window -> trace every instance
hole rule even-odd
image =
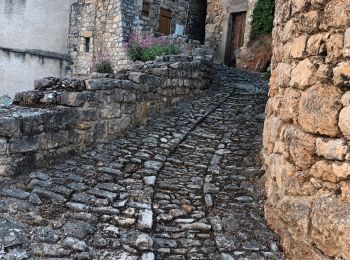
[[[163,34],[168,35],[171,33],[171,29],[172,13],[170,10],[168,10],[161,8],[160,10],[159,25],[159,29],[158,31]]]
[[[84,37],[84,48],[85,52],[90,52],[90,37]]]
[[[142,16],[144,16],[149,17],[150,11],[150,4],[148,3],[143,2],[142,9]]]

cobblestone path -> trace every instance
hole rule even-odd
[[[266,100],[266,83],[257,75],[216,67],[213,87],[195,99],[180,103],[171,111],[141,127],[129,132],[125,137],[98,144],[94,150],[57,164],[46,170],[35,171],[29,175],[3,181],[0,188],[0,259],[140,259],[144,260],[159,259],[285,259],[279,250],[277,237],[268,229],[263,217],[262,200],[256,184],[259,178],[258,153],[261,148],[262,138],[263,113]]]

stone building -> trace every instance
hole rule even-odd
[[[205,43],[215,50],[215,62],[223,62],[227,65],[250,70],[265,71],[270,63],[272,53],[271,48],[271,36],[269,35],[256,39],[252,39],[251,32],[252,17],[255,5],[258,0],[208,0],[207,12]]]
[[[73,74],[84,74],[91,70],[94,59],[99,56],[106,56],[110,61],[115,69],[128,64],[124,44],[132,34],[138,31],[146,31],[150,33],[159,33],[167,35],[182,32],[187,35],[189,39],[198,40],[216,51],[215,61],[224,63],[230,66],[236,66],[240,68],[263,71],[269,66],[271,57],[271,36],[252,41],[250,36],[253,9],[257,0],[213,0],[209,1],[197,0],[181,0],[177,1],[169,0],[114,0],[109,2],[102,0],[79,0],[73,7],[73,11],[71,15],[70,51],[73,62]]]
[[[115,69],[128,63],[124,44],[135,31],[146,31],[152,33],[158,33],[166,35],[174,34],[174,32],[188,34],[190,38],[204,40],[205,27],[206,5],[199,0],[194,1],[184,0],[175,1],[171,0],[149,0],[145,1],[139,0],[114,0],[110,1],[98,0],[80,0],[73,5],[71,17],[70,42],[70,51],[73,64],[73,74],[84,74],[91,70],[91,65],[98,56],[107,56]]]
[[[62,76],[66,74],[66,69],[69,65],[68,50],[69,15],[71,6],[74,0],[1,0],[0,6],[0,95],[8,95],[13,96],[16,92],[32,89],[34,80],[45,76]]]

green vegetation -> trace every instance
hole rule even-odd
[[[164,37],[156,37],[158,38],[150,37],[146,37],[142,35],[138,34],[133,34],[135,35],[131,35],[130,39],[126,42],[124,46],[127,50],[128,56],[132,61],[137,61],[137,60],[145,62],[146,61],[151,61],[155,60],[158,56],[167,55],[176,55],[180,53],[180,48],[170,43],[168,38]]]
[[[137,60],[145,62],[146,61],[152,61],[156,59],[158,57],[164,55],[175,55],[180,53],[180,49],[177,47],[173,45],[156,45],[149,47],[143,48],[137,45],[132,45],[128,50],[128,57],[133,61],[137,61]]]
[[[272,33],[274,16],[275,8],[275,0],[258,0],[258,1],[253,12],[252,31],[252,36],[255,37],[259,35],[263,35],[270,34]]]
[[[107,60],[103,60],[96,62],[94,66],[94,71],[98,73],[106,73],[113,74],[113,70],[109,61]]]

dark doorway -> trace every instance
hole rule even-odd
[[[226,49],[225,60],[225,64],[229,66],[236,66],[236,57],[235,53],[238,48],[242,47],[244,43],[244,39],[246,20],[246,12],[243,12],[239,13],[235,13],[231,14],[229,20],[227,38]]]
[[[191,39],[197,40],[201,42],[203,44],[205,40],[205,28],[206,24],[207,6],[207,1],[205,0],[192,0],[188,2],[190,2],[190,6],[187,25],[186,30],[186,34],[190,36]]]
[[[159,26],[159,32],[163,34],[167,35],[171,34],[171,30],[172,12],[170,11],[162,8],[160,9]]]

